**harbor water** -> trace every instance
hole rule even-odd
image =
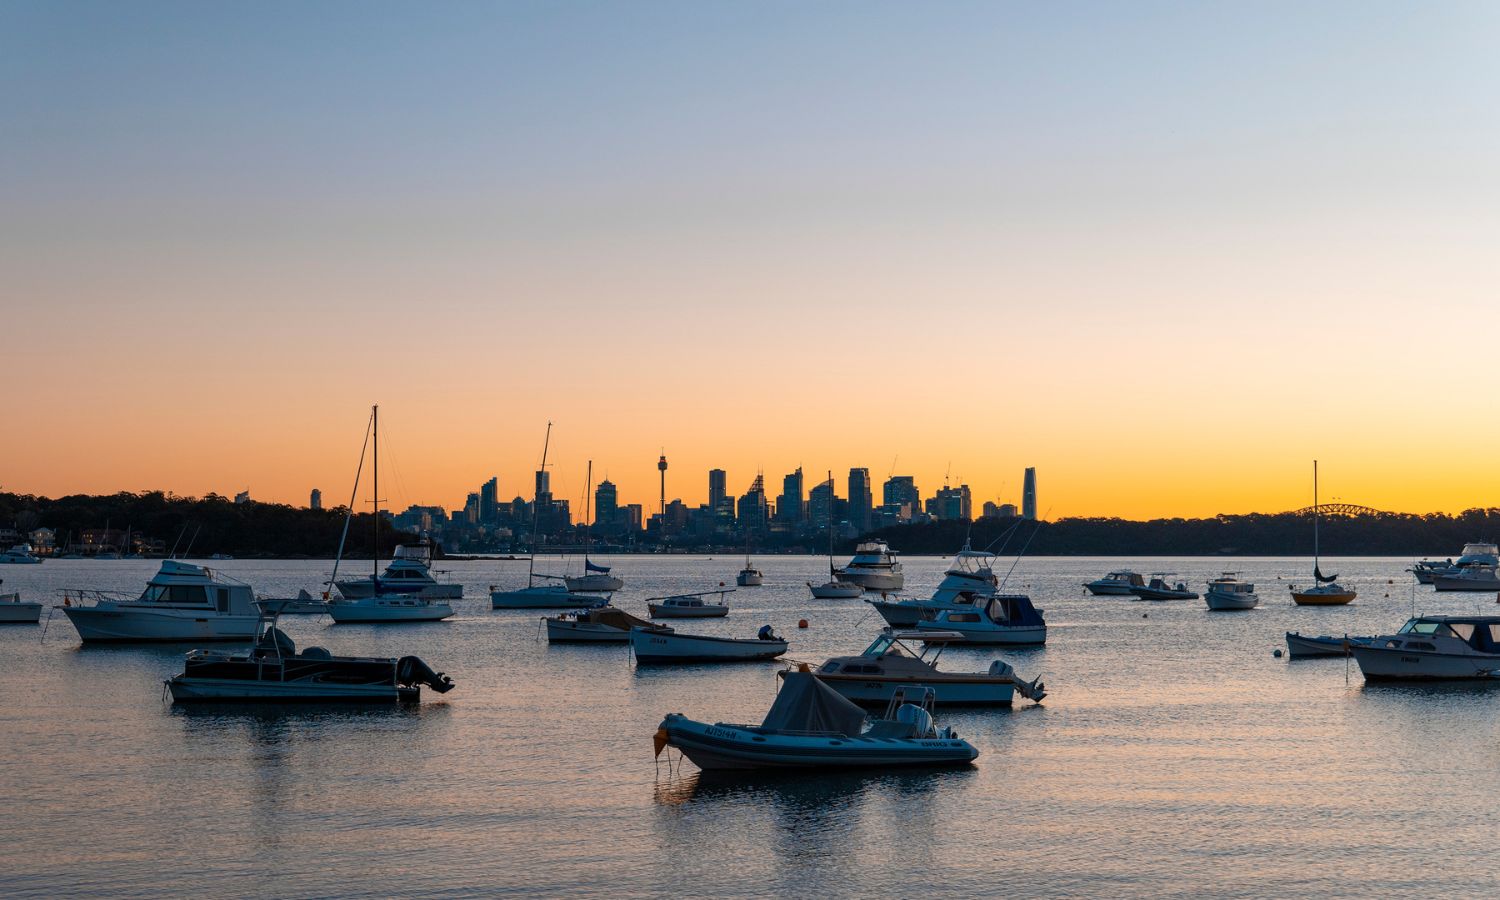
[[[180,669],[185,646],[84,647],[59,611],[47,626],[0,627],[0,800],[7,826],[0,894],[19,896],[623,896],[1269,896],[1426,894],[1445,884],[1469,894],[1500,894],[1494,862],[1500,685],[1369,686],[1344,658],[1293,661],[1273,656],[1287,630],[1334,635],[1393,631],[1415,612],[1500,613],[1492,594],[1440,594],[1413,585],[1400,559],[1323,560],[1360,594],[1352,607],[1295,608],[1287,587],[1311,582],[1308,559],[1023,559],[1007,587],[1030,593],[1050,625],[1045,649],[948,649],[944,669],[982,671],[997,656],[1048,685],[1047,701],[1006,710],[940,710],[937,718],[981,750],[972,768],[869,774],[701,775],[672,750],[653,760],[652,733],[668,711],[710,721],[758,722],[774,698],[780,664],[635,668],[625,646],[548,646],[537,611],[490,611],[488,586],[524,584],[526,561],[438,562],[466,591],[448,622],[392,626],[334,625],[325,617],[287,617],[283,626],[298,644],[350,655],[419,656],[457,682],[453,692],[404,708],[171,706],[161,682]],[[805,583],[827,579],[825,558],[759,556],[767,584],[730,593],[727,619],[676,623],[680,630],[751,637],[765,623],[791,640],[790,659],[813,662],[862,650],[884,623],[861,600],[813,601]],[[1175,571],[1196,589],[1226,568],[1259,585],[1260,609],[1211,613],[1201,601],[1153,603],[1086,595],[1081,583],[1122,567]],[[644,618],[644,597],[731,585],[743,557],[628,556],[605,560],[628,581],[616,604]],[[0,566],[5,589],[54,604],[66,587],[140,591],[157,562],[53,560],[39,566]],[[235,560],[208,564],[272,597],[319,588],[328,562]],[[927,596],[940,578],[945,559],[905,557],[906,594]]]

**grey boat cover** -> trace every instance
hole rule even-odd
[[[628,631],[633,627],[653,627],[653,623],[638,618],[611,606],[589,610],[584,620],[591,623],[604,625]]]
[[[820,681],[810,672],[791,671],[783,674],[783,684],[775,701],[763,720],[762,729],[769,732],[835,732],[854,738],[860,734],[866,718],[863,710]]]

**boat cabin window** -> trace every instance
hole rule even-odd
[[[1398,633],[1405,634],[1423,634],[1430,635],[1437,634],[1443,627],[1443,623],[1437,622],[1418,620],[1412,620],[1402,627]]]
[[[229,603],[230,593],[228,588],[216,588],[217,602],[217,610],[221,613],[227,613],[229,610]]]
[[[204,587],[200,585],[155,585],[148,587],[146,599],[151,602],[191,604],[207,605],[207,600]]]
[[[834,662],[828,662],[819,670],[823,673],[833,673],[839,671],[839,664]]]
[[[973,613],[953,613],[948,616],[948,621],[953,622],[967,622],[971,623],[980,621],[980,615]]]
[[[1461,639],[1467,642],[1471,640],[1475,631],[1475,627],[1473,623],[1449,623],[1449,628]]]

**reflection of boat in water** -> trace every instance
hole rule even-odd
[[[719,590],[651,598],[647,600],[649,615],[653,618],[715,618],[727,615],[729,608],[724,601],[724,596],[733,589],[719,589]],[[718,595],[718,602],[705,601],[705,597]]]
[[[275,626],[279,609],[270,603],[259,619],[257,634],[249,650],[238,653],[197,649],[187,654],[183,672],[165,682],[175,702],[204,701],[349,702],[414,702],[420,699],[420,686],[425,684],[441,694],[455,686],[444,673],[435,672],[416,656],[384,658],[334,656],[321,647],[309,647],[298,653],[292,639]]]
[[[1184,581],[1171,582],[1173,573],[1155,573],[1145,586],[1131,586],[1130,593],[1140,600],[1159,601],[1198,599],[1198,594],[1187,587]]]
[[[1314,460],[1314,570],[1315,586],[1301,591],[1294,585],[1291,589],[1291,595],[1295,604],[1303,606],[1317,606],[1344,605],[1353,601],[1357,593],[1351,589],[1347,589],[1337,583],[1337,575],[1325,576],[1321,573],[1319,556],[1320,552],[1319,537],[1320,507],[1318,501],[1318,464]]]
[[[1302,658],[1328,656],[1349,656],[1349,649],[1353,644],[1371,641],[1373,637],[1345,636],[1306,636],[1296,632],[1287,632],[1285,636],[1289,658]]]
[[[896,627],[914,627],[925,618],[935,615],[941,609],[970,608],[994,595],[999,581],[991,569],[994,555],[985,551],[974,551],[967,542],[956,555],[930,599],[866,599],[889,624]]]
[[[63,610],[84,642],[122,642],[221,641],[247,640],[256,633],[257,612],[251,587],[203,567],[176,560],[164,560],[139,597],[130,600],[111,592],[91,590],[65,590]]]
[[[651,623],[633,616],[612,606],[603,606],[576,613],[565,613],[557,616],[544,618],[549,643],[629,643],[631,629],[637,627],[651,627]]]
[[[1221,576],[1210,581],[1204,596],[1207,607],[1212,610],[1248,610],[1258,606],[1259,600],[1253,583],[1241,581],[1235,572],[1223,572]]]
[[[886,768],[903,766],[967,764],[977,757],[978,751],[949,728],[937,729],[932,718],[932,691],[905,687],[896,693],[884,717],[870,721],[863,710],[805,671],[782,672],[783,686],[760,725],[697,722],[677,713],[666,715],[653,738],[657,754],[668,745],[676,748],[703,770],[734,770],[776,768]]]
[[[1107,573],[1104,577],[1085,583],[1084,587],[1092,594],[1106,596],[1129,596],[1132,592],[1131,588],[1145,586],[1145,579],[1138,573],[1127,570],[1118,570]]]
[[[702,635],[681,634],[668,627],[654,626],[633,628],[630,635],[631,646],[638,663],[652,664],[762,661],[776,658],[786,652],[789,643],[773,634],[769,626],[763,626],[757,638],[736,638]]]
[[[1451,680],[1500,679],[1500,616],[1455,616],[1439,615],[1412,617],[1395,635],[1379,635],[1369,641],[1351,645],[1351,652],[1367,680]]]
[[[911,685],[932,689],[934,704],[1011,705],[1015,692],[1038,703],[1047,695],[1039,680],[1028,682],[1018,677],[1010,665],[1000,660],[993,661],[985,673],[957,673],[938,670],[936,663],[949,642],[963,642],[963,635],[956,632],[915,631],[907,632],[886,628],[861,655],[830,658],[813,673],[818,679],[848,699],[861,704],[887,704],[901,686]],[[907,640],[924,642],[925,646],[919,650],[907,644]]]
[[[895,559],[894,553],[884,540],[876,539],[858,543],[853,557],[847,565],[834,571],[836,579],[855,583],[870,591],[883,592],[900,590],[905,583],[901,563]]]

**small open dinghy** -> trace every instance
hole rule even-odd
[[[1287,632],[1285,635],[1289,658],[1303,658],[1327,656],[1350,656],[1352,646],[1356,644],[1367,643],[1375,639],[1368,636],[1304,636],[1297,632]]]
[[[760,725],[697,722],[677,713],[666,715],[653,738],[658,756],[664,747],[674,746],[702,770],[741,770],[775,768],[888,768],[902,766],[967,764],[976,758],[979,751],[949,728],[936,729],[931,715],[932,691],[922,688],[903,688],[893,697],[884,717],[869,722],[863,710],[818,680],[810,671],[782,672],[784,682],[778,696]]]
[[[666,626],[634,627],[630,634],[630,642],[638,663],[736,662],[774,659],[787,651],[788,642],[776,636],[769,626],[763,626],[758,637],[745,639],[700,635],[681,634]]]
[[[434,671],[417,657],[387,658],[334,656],[321,647],[309,647],[298,653],[291,638],[275,626],[279,611],[274,604],[265,604],[255,638],[249,651],[237,653],[196,649],[187,654],[183,672],[166,681],[174,701],[416,702],[420,697],[420,686],[424,684],[441,694],[455,687],[445,674]]]
[[[652,627],[650,622],[640,619],[612,606],[605,606],[575,613],[566,613],[551,617],[544,617],[549,643],[566,643],[593,642],[626,643],[630,641],[631,629],[635,627]]]

